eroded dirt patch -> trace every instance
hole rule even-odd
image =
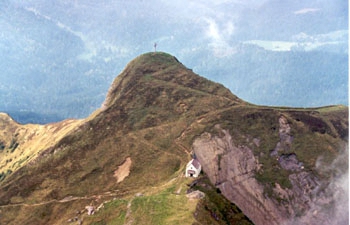
[[[132,162],[130,157],[128,157],[123,163],[123,164],[119,166],[117,170],[114,171],[114,176],[117,180],[117,183],[119,183],[123,181],[129,174],[130,173],[130,169]]]

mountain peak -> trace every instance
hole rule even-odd
[[[182,65],[176,57],[167,53],[163,52],[147,52],[149,53],[145,53],[137,57],[133,60],[130,62],[135,64],[140,63],[137,65],[144,67],[144,66],[148,66],[153,67],[157,65],[162,67],[159,68],[164,68],[164,66],[176,64]]]
[[[240,103],[244,102],[242,100],[235,96],[226,88],[222,85],[208,80],[207,79],[196,74],[190,69],[186,68],[177,58],[167,53],[161,52],[149,52],[141,55],[129,62],[123,71],[116,77],[109,90],[105,101],[102,106],[103,110],[109,107],[121,96],[125,97],[125,93],[129,93],[133,90],[139,91],[146,87],[143,85],[149,85],[149,88],[154,88],[154,86],[159,86],[159,88],[167,86],[191,89],[213,95],[217,95]]]

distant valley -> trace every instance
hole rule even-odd
[[[231,9],[224,19],[219,17],[220,13],[212,15],[211,8],[206,11],[194,10],[202,15],[184,17],[185,22],[180,17],[173,15],[176,11],[171,7],[180,3],[120,2],[113,4],[107,0],[100,2],[75,2],[51,4],[41,0],[27,2],[15,1],[1,4],[0,25],[3,33],[0,42],[0,64],[1,68],[0,81],[0,111],[8,113],[20,123],[41,123],[55,122],[68,118],[84,118],[100,107],[113,80],[124,68],[127,63],[139,54],[153,50],[154,42],[158,43],[158,50],[169,52],[174,55],[189,68],[208,79],[221,83],[233,93],[245,100],[258,105],[301,107],[317,107],[336,104],[348,105],[348,41],[347,20],[344,15],[331,11],[342,9],[344,2],[332,2],[333,8],[329,7],[329,3],[318,2],[317,4],[326,5],[325,12],[321,10],[301,11],[293,8],[303,8],[305,3],[280,3],[274,2],[243,4],[225,2],[213,3],[218,11]],[[150,14],[155,6],[162,7],[168,13]],[[231,12],[238,10],[242,18],[238,20],[231,18]],[[272,20],[269,12],[280,18]],[[158,19],[169,14],[174,17]],[[253,7],[263,7],[257,11]],[[119,13],[119,8],[123,8],[123,13]],[[169,23],[161,23],[169,18]],[[141,18],[147,14],[148,19]],[[196,5],[187,5],[192,8]]]

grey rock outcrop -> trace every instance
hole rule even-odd
[[[196,191],[193,191],[185,195],[190,199],[201,199],[205,197],[205,194],[202,192],[198,190],[194,190]]]
[[[286,210],[280,211],[274,202],[267,199],[264,195],[264,187],[258,183],[254,176],[260,165],[249,148],[244,146],[235,146],[232,141],[232,138],[228,131],[223,130],[224,136],[222,137],[212,136],[208,133],[204,133],[201,137],[195,140],[193,144],[193,148],[196,155],[212,183],[216,185],[221,191],[223,195],[240,207],[243,212],[256,224],[279,224],[288,214]]]
[[[286,118],[282,116],[279,119],[279,134],[280,140],[276,145],[276,146],[272,152],[271,151],[271,156],[277,156],[280,151],[288,150],[289,149],[291,145],[293,140],[293,136],[290,134],[291,130],[291,128]]]
[[[216,185],[225,197],[235,204],[257,225],[278,225],[282,224],[286,225],[303,224],[313,225],[320,224],[330,224],[335,219],[332,213],[338,210],[326,210],[330,208],[336,208],[334,201],[334,188],[330,188],[331,181],[327,183],[322,181],[311,171],[304,171],[303,163],[298,160],[296,155],[292,153],[286,153],[293,141],[293,137],[290,134],[290,126],[285,118],[282,116],[279,120],[280,127],[279,132],[280,141],[278,142],[270,157],[276,157],[281,170],[287,170],[290,174],[288,178],[291,184],[290,188],[283,187],[278,182],[270,184],[272,192],[266,193],[264,184],[257,182],[256,175],[260,170],[261,166],[259,162],[258,157],[254,155],[251,147],[235,144],[231,135],[228,130],[222,129],[217,125],[220,135],[213,135],[207,132],[204,133],[193,142],[193,150],[201,164],[204,171],[208,176],[212,183]],[[337,196],[346,196],[346,190],[339,186]],[[257,139],[251,139],[253,145]],[[343,202],[347,203],[348,199]]]
[[[85,209],[87,210],[87,214],[89,215],[93,215],[95,212],[95,207],[90,205],[91,206],[86,206]]]
[[[303,163],[298,161],[296,154],[292,153],[290,154],[282,154],[278,159],[278,161],[282,168],[286,170],[295,171],[301,171],[299,170],[303,169]]]

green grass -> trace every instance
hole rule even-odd
[[[115,199],[117,200],[112,200],[105,204],[104,205],[102,209],[101,209],[93,215],[91,216],[85,216],[83,221],[87,224],[94,225],[103,225],[101,224],[108,225],[113,225],[124,224],[125,222],[127,210],[127,204],[128,204],[127,200],[123,199]]]
[[[200,201],[197,207],[197,220],[202,224],[220,224],[227,225],[232,224],[247,225],[251,225],[252,223],[242,212],[237,206],[231,203],[221,194],[220,190],[214,187],[210,182],[208,178],[205,175],[199,179],[197,184],[192,188],[195,190],[199,190],[205,193],[205,198]]]
[[[157,193],[152,195],[148,195],[137,197],[132,201],[131,210],[132,212],[131,217],[133,218],[134,224],[140,224],[161,225],[166,224],[170,225],[185,224],[192,224],[194,221],[193,215],[195,208],[195,202],[191,202],[185,195],[185,187],[183,182],[179,184],[173,185],[168,188]],[[182,192],[179,194],[174,193],[182,186]]]

